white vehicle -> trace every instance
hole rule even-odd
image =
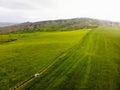
[[[37,73],[33,75],[35,76],[33,77],[38,77],[39,75],[39,73]]]

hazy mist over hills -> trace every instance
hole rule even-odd
[[[5,22],[0,22],[0,27],[10,26],[13,25],[18,24],[16,23]]]

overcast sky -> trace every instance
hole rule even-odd
[[[0,22],[23,22],[30,21],[32,22],[46,20],[61,19],[72,18],[76,18],[85,17],[101,19],[108,20],[116,21],[120,21],[120,0],[0,0]]]

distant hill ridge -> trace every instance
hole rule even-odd
[[[87,18],[75,18],[73,19],[67,19],[55,20],[43,21],[37,22],[31,23],[33,22],[27,22],[15,25],[5,27],[1,27],[0,29],[0,33],[13,32],[26,32],[41,31],[63,31],[76,29],[87,28],[94,28],[98,26],[120,26],[120,23],[119,22],[115,22],[102,20]]]

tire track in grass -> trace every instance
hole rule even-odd
[[[110,39],[106,47],[109,47],[110,47],[111,44],[111,50],[115,53],[115,55],[113,54],[114,55],[111,54],[112,57],[110,57],[112,58],[106,57],[109,58],[109,62],[111,66],[109,67],[112,67],[110,71],[111,74],[110,74],[109,78],[110,82],[109,80],[110,88],[112,90],[119,90],[120,86],[120,81],[117,79],[120,78],[120,65],[119,67],[120,63],[120,59],[119,55],[120,51],[119,52],[120,48],[119,41],[116,40],[116,38],[110,38]],[[109,48],[108,49],[109,51],[107,52],[110,52]],[[110,42],[111,40],[112,42],[113,43]]]
[[[97,77],[96,86],[96,90],[104,90],[102,89],[107,90],[116,90],[117,80],[118,76],[116,75],[118,75],[117,70],[117,68],[114,63],[109,60],[107,60],[103,59],[102,61],[98,61],[98,67],[99,65],[98,69],[99,67],[98,71],[100,74],[98,78]]]
[[[119,79],[120,75],[119,77],[118,65],[112,62],[112,60],[114,60],[117,54],[119,54],[119,47],[117,52],[114,52],[114,49],[116,49],[113,44],[113,47],[112,45],[114,40],[110,40],[108,45],[108,41],[107,39],[111,38],[106,36],[106,35],[103,34],[107,31],[103,31],[102,33],[98,34],[97,33],[95,38],[94,36],[92,37],[93,41],[100,41],[98,42],[96,42],[96,45],[95,44],[95,42],[93,42],[92,43],[92,44],[89,44],[86,48],[88,48],[87,50],[91,52],[87,53],[90,55],[93,55],[94,57],[92,58],[91,59],[92,61],[90,66],[85,66],[87,67],[86,69],[90,67],[92,68],[85,71],[87,72],[84,74],[83,81],[81,85],[80,90],[119,90],[119,84],[120,86],[119,82],[120,83]],[[110,45],[112,47],[113,51],[110,51],[109,49]],[[98,54],[96,55],[98,56],[94,55],[93,51],[95,50],[96,51],[95,54]],[[88,38],[88,42],[92,42],[90,40]],[[112,57],[112,55],[111,52],[114,53]],[[90,49],[89,46],[90,45],[91,45],[90,47]],[[97,45],[99,46],[95,47]],[[89,75],[89,76],[87,75],[88,73]],[[99,30],[98,33],[100,32]],[[113,56],[114,58],[112,58]],[[87,63],[89,63],[88,61]]]
[[[76,55],[74,54],[78,54],[79,50],[80,49],[77,49],[82,47],[77,47],[78,45],[79,44],[84,41],[83,39],[86,38],[87,35],[85,35],[85,36],[82,40],[71,49],[70,48],[69,52],[65,53],[67,54],[63,56],[61,61],[60,59],[59,62],[62,62],[58,64],[61,66],[56,66],[58,67],[54,69],[53,67],[50,75],[51,76],[47,76],[52,78],[54,79],[49,79],[48,82],[49,83],[51,83],[53,80],[54,82],[58,80],[59,77],[63,77],[61,76],[69,72],[70,69],[71,71],[71,68],[74,68],[78,65],[74,65],[78,62],[80,62],[84,57],[82,54],[81,57],[78,57],[77,56],[76,60],[70,61],[70,62],[66,59],[69,59],[73,57],[74,56]],[[54,78],[52,76],[56,71],[57,73],[57,75],[54,75]],[[52,70],[54,72],[52,75]],[[77,59],[81,58],[80,60]],[[60,69],[63,68],[63,70]],[[54,67],[56,67],[55,65]],[[49,87],[51,87],[50,85]],[[68,64],[69,63],[71,64]],[[69,65],[66,65],[67,64]],[[57,72],[58,71],[60,72]]]
[[[96,83],[94,88],[92,89],[101,90],[105,90],[109,89],[109,78],[107,78],[111,75],[107,75],[111,72],[109,72],[110,66],[108,58],[106,58],[106,57],[108,53],[107,54],[108,49],[107,48],[106,35],[104,35],[105,33],[103,32],[105,31],[101,32],[101,34],[97,36],[99,37],[97,38],[99,42],[98,43],[99,46],[96,53],[102,56],[100,57],[94,57],[94,61],[96,59],[97,62],[95,63],[97,64],[96,69],[96,74],[95,74],[97,78],[96,79]],[[101,49],[102,47],[102,51]]]
[[[84,56],[80,58],[79,59],[73,66],[73,67],[68,70],[64,75],[60,77],[58,76],[57,80],[58,79],[60,79],[60,81],[62,77],[66,76],[66,78],[60,82],[59,81],[59,80],[58,81],[54,81],[52,82],[50,87],[49,88],[45,88],[42,90],[74,90],[72,89],[76,90],[74,89],[77,88],[78,88],[79,84],[78,86],[79,83],[77,79],[79,79],[77,78],[81,79],[83,78],[79,76],[78,76],[81,72],[81,76],[84,74],[84,70],[86,69],[86,64],[87,60],[85,60],[85,57],[87,56]],[[59,83],[57,85],[54,85],[54,83]],[[41,90],[43,89],[38,88]],[[79,89],[76,89],[77,90]]]
[[[53,75],[57,77],[53,77],[55,78],[51,81],[50,81],[52,84],[48,86],[48,89],[53,87],[53,84],[55,88],[55,86],[59,86],[59,84],[65,80],[70,73],[71,71],[69,70],[74,70],[74,68],[78,66],[79,62],[81,62],[84,57],[84,55],[80,60],[76,59],[77,60],[73,60],[73,62],[70,62],[73,64],[67,64],[67,62],[66,63],[62,63],[62,64],[59,68],[59,70],[58,68],[56,72],[53,72],[58,75]],[[63,68],[64,68],[64,70],[60,70]],[[67,59],[68,62],[69,59]],[[67,65],[67,67],[63,67],[66,66]],[[63,79],[63,80],[60,79],[64,78]],[[60,71],[61,71],[61,72],[60,73]],[[51,73],[52,73],[52,72],[51,71]]]
[[[116,87],[117,83],[117,80],[116,80],[118,77],[117,68],[115,64],[110,60],[113,58],[106,56],[109,55],[109,45],[112,45],[107,43],[109,42],[105,40],[108,38],[108,37],[102,33],[99,37],[98,40],[99,42],[100,40],[100,44],[98,41],[99,46],[97,52],[95,52],[103,56],[99,57],[94,57],[94,62],[96,62],[97,66],[92,68],[92,70],[95,72],[90,74],[92,75],[92,74],[96,77],[96,81],[90,83],[89,84],[95,83],[96,82],[96,84],[92,85],[96,87],[92,87],[92,90],[95,90],[93,89],[98,90],[118,90],[116,89],[117,85]],[[93,76],[89,77],[92,78],[92,77]],[[102,47],[102,51],[101,49]],[[94,65],[93,63],[92,65]]]
[[[95,33],[92,33],[89,37],[87,41],[87,46],[85,52],[86,52],[86,56],[87,62],[86,61],[87,64],[85,72],[83,78],[82,82],[80,84],[81,88],[80,86],[79,89],[82,90],[86,89],[86,87],[88,83],[89,78],[91,70],[91,68],[92,64],[91,64],[93,57],[98,57],[100,56],[96,55],[96,51],[98,47],[97,42],[98,44],[98,40],[96,39],[98,39],[98,35],[97,34],[96,38],[94,38],[95,36],[96,31],[93,32]]]
[[[54,62],[52,62],[46,67],[41,71],[36,73],[39,73],[39,77],[41,75],[46,71],[54,64],[57,62],[58,58],[59,58],[63,55],[68,51],[74,47],[70,48],[60,54],[56,57],[55,58],[53,61]],[[15,88],[9,89],[12,90],[18,90],[25,86],[27,84],[35,79],[35,76],[34,75],[32,76],[23,82],[19,84],[18,85],[18,86],[13,87]]]
[[[61,73],[56,72],[58,75],[56,75],[57,76],[55,80],[55,77],[54,77],[54,80],[53,81],[54,81],[54,83],[52,83],[52,81],[51,82],[52,84],[51,86],[48,86],[52,88],[52,85],[54,85],[55,86],[56,83],[58,81],[58,79],[61,79],[62,78],[62,76],[66,76],[66,75],[69,75],[69,73],[71,73],[72,72],[72,70],[75,70],[76,67],[81,64],[80,63],[87,56],[84,53],[82,53],[79,50],[83,49],[79,46],[84,43],[86,38],[88,38],[89,35],[89,33],[84,37],[81,42],[80,41],[78,45],[77,44],[75,48],[73,48],[74,50],[71,51],[73,53],[73,55],[69,55],[69,52],[68,55],[69,55],[69,57],[68,60],[66,60],[66,63],[68,63],[70,61],[70,58],[71,56],[77,56],[77,57],[75,57],[75,60],[74,60],[70,62],[70,65],[67,65],[67,67],[66,68],[65,67],[63,71],[61,71]],[[64,65],[65,62],[63,60],[62,65],[60,64],[61,66],[59,68],[60,69],[63,68],[64,66],[66,66],[66,65]],[[56,70],[56,71],[60,71],[60,70]],[[80,54],[82,54],[80,55]],[[78,55],[77,55],[78,54]],[[64,58],[65,59],[65,58]],[[55,75],[54,76],[55,76]],[[60,82],[59,83],[60,83]]]
[[[34,75],[32,76],[28,79],[21,83],[17,86],[16,86],[12,89],[9,90],[19,90],[27,84],[35,79],[36,77]],[[51,63],[44,69],[40,72],[38,72],[39,76],[41,75],[46,71],[54,64],[57,62],[58,58],[59,58],[68,51],[69,51],[69,49],[67,50],[64,52],[63,52],[54,59],[52,63]]]
[[[88,81],[91,68],[91,58],[93,57],[89,56],[88,57],[88,58],[86,70],[83,81],[82,82],[80,86],[82,86],[78,88],[81,90],[82,89],[85,89],[86,86]]]
[[[118,81],[118,78],[120,78],[119,76],[118,65],[111,60],[109,60],[109,64],[111,69],[109,71],[110,74],[109,79],[110,90],[117,90],[117,89],[119,85],[118,84],[120,81]]]

